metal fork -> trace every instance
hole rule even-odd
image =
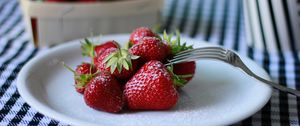
[[[253,72],[246,66],[238,55],[234,52],[230,50],[219,47],[202,47],[204,48],[199,48],[183,51],[179,53],[176,54],[173,58],[174,59],[169,60],[167,64],[164,65],[168,65],[175,64],[184,62],[195,61],[200,59],[204,59],[206,58],[210,59],[214,59],[222,61],[227,63],[231,65],[239,68],[252,77],[277,89],[294,95],[300,97],[300,91],[286,87],[268,80],[264,79],[257,75]]]

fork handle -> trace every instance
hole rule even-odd
[[[267,84],[268,84],[273,87],[281,91],[289,93],[294,95],[298,97],[300,97],[300,91],[290,88],[284,86],[273,82],[271,81],[266,80],[260,77],[259,78],[256,74],[256,77],[252,76],[255,78]]]
[[[235,65],[235,66],[240,68],[249,75],[260,81],[269,85],[273,87],[274,88],[278,89],[278,90],[292,94],[298,97],[300,97],[300,91],[290,88],[284,86],[271,81],[265,79],[255,74],[240,60],[235,60],[237,61]]]

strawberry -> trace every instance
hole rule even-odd
[[[99,55],[107,49],[110,48],[118,48],[119,46],[117,42],[113,40],[109,41],[106,42],[98,45],[94,45],[90,40],[86,39],[85,38],[85,42],[82,43],[81,47],[82,51],[82,55],[84,56],[93,57],[96,55]]]
[[[194,61],[190,61],[192,62],[187,62],[175,64],[172,66],[171,71],[176,75],[177,81],[178,82],[177,87],[179,87],[183,86],[189,82],[192,78],[195,73],[196,65]],[[163,39],[167,44],[171,51],[171,57],[176,54],[183,51],[193,49],[193,47],[191,46],[187,46],[186,43],[181,44],[180,39],[180,35],[179,31],[176,31],[176,39],[174,40],[172,40],[172,36],[174,35],[168,35],[164,30]]]
[[[130,78],[133,75],[137,68],[137,61],[134,60],[138,58],[139,57],[130,54],[127,50],[123,49],[115,48],[108,48],[110,49],[106,49],[101,55],[97,55],[94,59],[94,63],[98,70],[100,71],[107,70],[105,71],[110,71],[117,79],[122,80],[126,80]]]
[[[102,44],[98,45],[95,46],[95,51],[96,55],[98,55],[104,51],[109,48],[113,48],[111,47],[116,48],[120,47],[119,46],[117,42],[113,40],[109,41],[108,41]]]
[[[141,39],[139,43],[132,46],[129,50],[130,53],[134,55],[140,56],[139,60],[144,63],[145,62],[152,60],[164,61],[168,55],[169,51],[169,47],[166,45],[159,39],[155,37],[145,37]]]
[[[88,106],[97,110],[100,110],[108,112],[116,113],[122,110],[124,103],[122,91],[120,85],[116,79],[111,75],[108,73],[104,71],[102,71],[97,74],[94,78],[90,80],[84,92],[84,100],[85,102]]]
[[[126,83],[124,91],[124,95],[127,102],[128,108],[134,110],[164,110],[172,108],[177,102],[179,97],[178,93],[173,84],[172,76],[160,61],[156,61],[152,60],[143,65],[135,75]]]
[[[89,74],[97,72],[96,71],[95,67],[92,65],[93,64],[83,62],[83,63],[77,66],[75,70],[78,75],[85,74]]]
[[[86,63],[82,63],[82,64],[77,66],[75,71],[76,73],[76,75],[88,75],[96,73],[97,70],[96,69],[92,64]],[[80,79],[79,79],[75,77],[75,85],[76,91],[82,94],[83,94],[84,90],[85,90],[86,82],[81,82]],[[86,80],[89,81],[89,79]]]
[[[182,75],[180,76],[187,81],[183,83],[186,83],[192,79],[195,73],[196,65],[194,61],[190,61],[192,62],[186,62],[182,63],[174,64],[173,69],[174,74],[178,75],[178,76]],[[185,74],[185,78],[184,76]]]
[[[96,69],[92,64],[87,63],[83,63],[77,66],[75,71],[69,67],[64,64],[65,67],[74,73],[75,84],[75,88],[77,92],[83,94],[83,93],[85,89],[86,85],[92,77],[93,77],[97,70]]]
[[[130,38],[129,40],[132,45],[137,44],[139,43],[140,39],[141,39],[145,37],[155,37],[159,38],[160,37],[149,28],[145,27],[140,27],[138,28],[137,28],[131,33]]]
[[[85,39],[85,43],[82,43],[81,47],[83,56],[87,56],[92,58],[92,62],[95,64],[96,68],[100,71],[107,70],[105,71],[110,71],[117,79],[122,80],[126,80],[130,78],[134,73],[136,69],[137,61],[131,61],[133,60],[138,58],[139,57],[130,54],[127,50],[123,49],[119,49],[119,45],[114,41],[108,41],[100,45],[95,45],[87,39]]]

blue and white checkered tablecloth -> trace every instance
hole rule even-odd
[[[181,31],[183,36],[191,37],[202,41],[203,40],[212,43],[222,45],[227,48],[233,49],[237,51],[241,54],[251,58],[264,68],[270,75],[274,81],[289,87],[300,89],[300,70],[299,53],[292,50],[278,53],[273,53],[258,50],[246,44],[243,8],[243,0],[166,0],[162,14],[163,16],[163,28],[173,32],[176,28]],[[37,54],[48,49],[46,48],[34,48],[29,38],[29,34],[25,29],[25,25],[22,16],[18,0],[0,0],[0,125],[68,125],[52,119],[39,113],[28,105],[20,96],[16,88],[16,77],[23,66],[33,57]],[[250,117],[234,125],[300,125],[300,98],[275,90],[273,91],[272,97],[262,110]]]

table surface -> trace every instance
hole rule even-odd
[[[222,45],[227,48],[233,49],[237,51],[241,54],[251,58],[264,68],[270,75],[274,81],[289,87],[300,89],[300,65],[298,52],[290,51],[281,52],[274,54],[274,53],[258,50],[247,45],[245,37],[244,22],[242,0],[166,0],[162,14],[163,18],[163,28],[170,32],[178,29],[182,32],[182,36],[191,37],[200,40],[204,40],[216,44]],[[20,96],[16,88],[16,78],[19,72],[26,62],[39,53],[49,48],[34,48],[25,27],[18,0],[0,0],[0,125],[68,125],[52,119],[39,113],[28,105]],[[275,90],[273,91],[272,97],[262,110],[250,117],[234,125],[299,125],[300,118],[298,110],[300,111],[300,99],[294,96]]]

